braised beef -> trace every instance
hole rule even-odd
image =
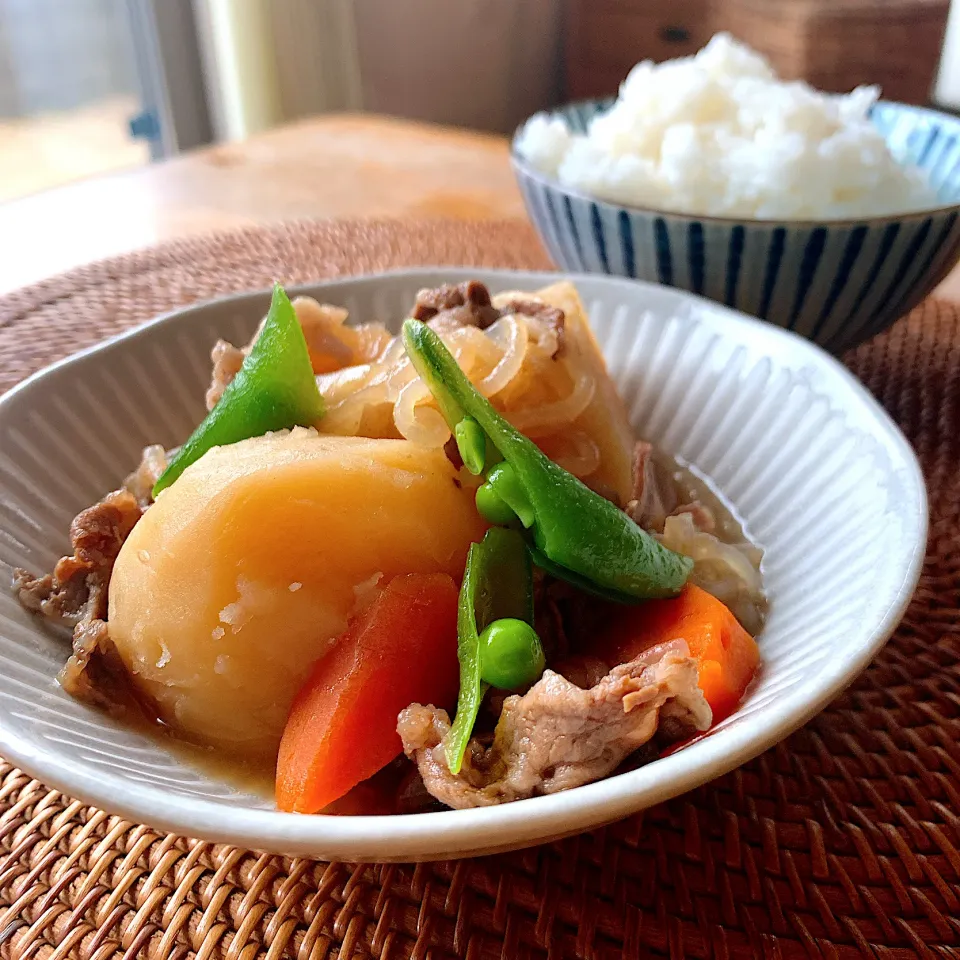
[[[206,408],[211,411],[222,396],[224,391],[240,370],[247,353],[247,349],[241,349],[222,339],[217,341],[211,353],[212,367],[212,376],[211,383],[205,395]]]
[[[475,326],[484,331],[500,317],[517,314],[535,318],[552,328],[556,334],[557,344],[555,355],[563,349],[564,314],[562,310],[543,302],[515,296],[497,307],[493,306],[489,292],[485,285],[477,281],[470,281],[456,285],[445,285],[436,288],[421,290],[417,295],[411,316],[422,321],[441,319],[446,320],[456,326]]]
[[[122,487],[134,495],[141,510],[145,511],[153,501],[153,489],[157,481],[168,465],[169,454],[160,443],[144,448],[140,463],[135,471],[128,476]]]
[[[564,338],[565,316],[562,310],[544,302],[517,297],[500,304],[499,311],[501,316],[517,314],[537,319],[546,325],[552,328],[556,336],[557,347],[553,354],[554,358],[561,354],[564,348]]]
[[[474,739],[470,741],[460,773],[453,775],[448,768],[442,744],[451,727],[447,712],[436,707],[413,704],[401,712],[397,727],[407,756],[416,762],[426,788],[433,797],[454,808],[485,806],[564,790],[601,779],[616,770],[625,759],[658,734],[673,739],[709,728],[713,715],[699,687],[696,664],[682,640],[652,648],[629,663],[616,667],[591,688],[583,689],[549,668],[527,693],[506,698],[491,747]]]
[[[73,554],[60,559],[51,574],[36,577],[22,569],[15,570],[14,589],[22,605],[54,625],[69,628],[73,631],[73,653],[60,675],[60,682],[69,693],[102,706],[122,708],[115,691],[119,658],[110,642],[106,623],[108,588],[115,560],[124,542],[143,512],[137,498],[130,490],[122,489],[106,495],[101,501],[78,514],[72,522],[70,532]]]
[[[442,313],[457,321],[459,326],[476,326],[483,331],[500,317],[500,312],[492,306],[489,292],[484,284],[477,281],[468,281],[456,285],[445,285],[435,288],[422,290],[417,294],[411,316],[422,321],[432,320]]]
[[[635,445],[633,490],[631,499],[624,510],[638,525],[651,532],[662,533],[667,517],[688,513],[692,516],[695,526],[704,532],[713,533],[716,524],[713,512],[698,500],[681,502],[681,493],[673,476],[657,460],[651,443],[640,441]]]

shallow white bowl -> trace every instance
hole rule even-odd
[[[45,782],[75,797],[158,828],[271,852],[350,860],[435,859],[493,852],[553,839],[620,818],[708,781],[758,754],[807,721],[863,669],[895,628],[915,586],[924,552],[927,517],[924,485],[917,461],[902,435],[865,389],[842,366],[801,338],[677,290],[612,278],[574,277],[638,434],[695,463],[733,503],[753,537],[765,547],[764,576],[771,603],[769,622],[760,638],[763,672],[739,711],[699,742],[640,769],[564,793],[492,808],[406,816],[341,818],[277,813],[268,801],[236,792],[185,764],[153,741],[127,730],[67,697],[54,681],[67,647],[21,610],[6,590],[0,597],[0,754]],[[7,582],[13,565],[47,571],[66,546],[68,525],[74,514],[120,482],[148,441],[172,445],[184,439],[202,416],[210,347],[219,335],[240,342],[251,334],[267,306],[268,293],[246,294],[176,312],[42,372],[0,399],[0,576]],[[419,288],[470,277],[486,281],[494,289],[542,287],[557,275],[448,269],[411,271],[318,284],[302,291],[348,308],[352,317],[398,323]]]

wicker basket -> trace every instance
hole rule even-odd
[[[843,92],[863,83],[879,83],[886,98],[924,105],[929,101],[945,32],[950,0],[570,0],[567,58],[567,95],[573,99],[611,94],[633,64],[643,59],[661,60],[694,52],[712,33],[725,29],[770,58],[778,72],[786,79],[802,78],[820,89]]]

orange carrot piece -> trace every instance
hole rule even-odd
[[[704,590],[689,583],[677,598],[649,601],[637,606],[619,608],[600,640],[595,654],[610,664],[628,662],[653,645],[679,639],[685,640],[698,664],[699,684],[713,711],[714,722],[720,721],[735,711],[757,669],[760,659],[756,642],[743,628],[725,605]]]
[[[381,769],[401,752],[403,746],[396,730],[398,713],[413,701],[450,708],[456,701],[459,682],[456,629],[458,590],[451,577],[443,574],[414,574],[394,577],[368,609],[352,621],[333,649],[318,662],[294,700],[279,749],[275,796],[280,810],[314,814]]]

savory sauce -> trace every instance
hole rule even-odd
[[[360,783],[320,812],[324,814],[341,816],[380,815],[424,812],[441,807],[425,791],[414,766],[400,756],[372,777]],[[275,794],[275,764],[266,762],[259,763],[184,741],[172,729],[156,724],[149,726],[150,736],[164,748],[210,778],[229,785],[239,792],[273,803]]]
[[[712,481],[692,464],[680,458],[674,458],[662,453],[655,451],[653,456],[659,468],[673,480],[681,502],[689,503],[698,501],[712,513],[716,525],[714,533],[723,543],[734,544],[745,542],[753,542],[747,531],[745,522],[735,509],[713,485]]]

